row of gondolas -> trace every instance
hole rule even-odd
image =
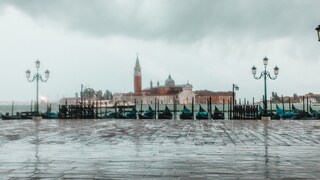
[[[309,111],[307,111],[301,110],[297,108],[292,104],[290,110],[286,111],[281,108],[277,105],[276,106],[276,111],[274,112],[269,112],[268,115],[269,117],[270,115],[271,119],[289,119],[296,120],[300,119],[305,120],[319,120],[320,118],[320,111],[318,111],[314,110],[310,105],[309,107]],[[261,106],[259,109],[259,113],[261,117],[263,110],[263,109]]]
[[[173,119],[173,112],[166,106],[164,110],[157,112],[150,107],[149,105],[148,109],[143,112],[138,112],[134,106],[130,111],[126,111],[120,108],[116,111],[110,111],[106,113],[101,114],[96,118],[107,119],[167,119]],[[308,111],[299,110],[292,104],[290,111],[285,111],[277,105],[275,112],[269,112],[268,115],[273,119],[320,119],[320,111],[315,110],[310,106]],[[224,112],[219,110],[216,105],[212,114],[203,109],[200,104],[199,109],[195,115],[195,119],[201,120],[210,119],[225,119]],[[1,114],[2,121],[3,120],[26,119],[30,119],[34,116],[34,112],[21,112],[14,115],[9,115],[9,113]],[[179,116],[181,120],[188,119],[194,119],[194,115],[192,111],[185,106],[184,106]],[[65,118],[59,115],[61,114],[54,112],[48,111],[41,114],[43,119],[54,119]],[[258,114],[258,120],[263,113],[263,108],[260,106]],[[94,117],[92,112],[88,114],[92,114],[91,116],[89,115],[86,117]]]
[[[130,111],[125,111],[124,108],[118,108],[117,111],[110,111],[106,113],[100,113],[96,118],[105,119],[173,119],[173,112],[166,106],[164,110],[157,112],[150,107],[149,105],[148,109],[143,112],[138,112],[134,106]],[[213,113],[211,114],[206,111],[199,105],[199,109],[196,114],[195,118],[200,120],[203,119],[224,119],[224,113],[216,107]],[[34,112],[21,112],[14,115],[9,115],[9,113],[1,114],[2,121],[3,120],[26,119],[30,119],[34,116]],[[67,117],[58,113],[48,111],[41,114],[43,119],[52,119],[77,118],[71,115]],[[192,111],[185,106],[184,106],[180,114],[180,119],[194,119],[194,115]],[[94,113],[93,108],[89,111],[84,111],[86,112],[79,117],[86,118],[94,118]]]
[[[10,115],[9,113],[3,114],[1,114],[2,121],[3,120],[19,120],[19,119],[23,120],[32,119],[35,114],[35,112],[33,111],[27,111],[25,112],[18,112],[14,115],[15,114]],[[44,112],[46,113],[41,113],[42,118],[45,119],[58,119],[58,113],[52,112]]]
[[[156,111],[151,108],[151,106],[149,106],[147,110],[142,113],[138,112],[134,106],[131,111],[127,112],[123,112],[123,111],[124,110],[120,109],[116,112],[110,112],[100,118],[110,118],[129,119],[171,119],[173,118],[173,114],[171,110],[166,106],[164,110],[159,112],[157,118],[156,115],[157,115]],[[196,114],[196,119],[200,120],[205,119],[210,119],[208,118],[215,119],[224,119],[224,113],[221,111],[216,107],[215,108],[214,113],[211,114],[206,111],[200,106],[199,105],[199,110]],[[184,120],[185,119],[194,119],[194,115],[191,110],[184,106],[182,110],[181,109],[180,119]]]

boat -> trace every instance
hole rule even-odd
[[[212,119],[224,119],[224,112],[220,111],[215,105],[215,109],[213,114],[212,115]]]
[[[58,118],[58,113],[54,112],[46,112],[41,114],[43,119],[58,119],[59,117]]]
[[[20,112],[20,118],[23,119],[32,119],[35,113],[34,111],[27,111],[25,112]]]
[[[276,113],[274,113],[269,111],[267,112],[267,116],[271,118],[273,120],[279,120],[281,119],[281,115],[280,117],[279,113],[283,113],[283,111],[277,104],[276,106]],[[261,118],[264,114],[264,108],[260,105],[259,105],[258,109],[258,113],[257,111],[258,115],[257,118],[260,119],[261,119]]]
[[[320,115],[319,111],[314,110],[310,105],[310,109],[309,107],[310,111],[310,113],[313,119],[320,119]]]
[[[1,115],[2,120],[14,120],[21,119],[20,113],[18,112],[16,112],[16,115],[13,115],[14,106],[14,102],[12,102],[11,115],[7,112],[4,114],[0,113]]]
[[[21,119],[20,114],[18,113],[15,114],[17,115],[11,115],[10,117],[9,113],[6,113],[5,115],[1,113],[1,116],[2,120],[17,120]]]
[[[292,109],[293,113],[297,116],[297,119],[311,119],[312,117],[313,116],[309,113],[303,110],[301,110],[297,109],[292,103]]]
[[[108,119],[115,119],[117,115],[116,114],[115,112],[110,112],[112,111],[108,112],[104,115],[106,116],[101,117],[101,119],[107,118]]]
[[[164,111],[159,113],[158,118],[159,119],[172,119],[172,114],[170,110],[167,106],[166,104],[165,109]]]
[[[208,112],[207,112],[203,109],[201,105],[199,105],[199,110],[196,114],[196,119],[201,120],[205,120],[206,119],[207,120],[209,116]]]
[[[156,115],[154,110],[152,109],[150,105],[149,106],[148,108],[143,114],[139,113],[139,119],[155,119],[155,115]]]
[[[193,119],[193,114],[189,109],[188,110],[184,104],[183,110],[182,108],[182,113],[180,115],[180,119],[184,120],[185,119]]]
[[[122,108],[120,108],[118,112],[118,117],[116,118],[123,119],[136,119],[137,117],[137,111],[135,107],[132,107],[132,110],[128,112],[124,112]]]
[[[297,117],[295,113],[291,112],[286,112],[281,108],[277,105],[276,106],[276,113],[280,118],[281,119],[297,119]]]

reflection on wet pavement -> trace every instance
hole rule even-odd
[[[112,179],[122,178],[127,179],[194,179],[278,179],[285,178],[320,179],[320,121],[272,121],[268,122],[258,121],[210,121],[136,120],[46,120],[38,121],[26,120],[24,121],[0,121],[0,177],[5,179],[16,178],[37,178]]]

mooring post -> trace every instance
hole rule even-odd
[[[223,113],[224,118],[225,116],[225,99],[223,99],[223,111],[222,109]]]
[[[140,111],[141,115],[143,112],[142,106],[143,100],[141,98]]]
[[[303,96],[303,112],[305,112],[305,96]]]
[[[192,119],[194,119],[194,97],[192,97]]]
[[[289,102],[289,111],[291,111],[291,100],[289,96],[288,102],[289,100],[288,104]]]
[[[283,94],[281,98],[282,99],[282,103],[283,113],[283,118],[285,113],[284,101]]]
[[[209,116],[211,120],[212,118],[212,99],[210,95],[209,102],[210,109],[210,113]]]
[[[309,101],[308,97],[306,97],[307,99],[307,108],[306,112],[310,111],[309,110]]]
[[[230,99],[228,99],[228,119],[231,120],[231,116],[230,107]]]
[[[157,98],[155,98],[155,111],[154,109],[155,113],[154,119],[158,119],[156,118],[157,116]]]
[[[117,107],[117,102],[116,100],[114,104],[115,118],[118,118]]]
[[[98,105],[99,101],[97,99],[96,104],[96,112],[95,117],[97,120],[99,112],[98,113],[99,108]]]
[[[173,101],[174,101],[174,108],[173,106],[174,110],[174,120],[178,119],[177,118],[177,101],[175,97]]]
[[[272,98],[270,98],[270,111],[272,114]]]

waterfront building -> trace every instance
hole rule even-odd
[[[137,54],[136,63],[134,69],[134,93],[137,94],[141,94],[142,90],[142,79],[141,68],[138,56]]]
[[[195,94],[192,90],[193,86],[188,82],[186,84],[176,85],[174,79],[169,75],[165,82],[162,86],[158,80],[157,85],[153,87],[153,83],[151,80],[149,88],[142,89],[142,77],[141,68],[138,56],[137,56],[135,65],[134,70],[134,93],[126,93],[117,97],[121,97],[127,101],[135,102],[145,104],[153,104],[157,101],[160,104],[174,104],[175,101],[178,104],[190,104],[193,98],[195,98]]]
[[[228,101],[228,100],[232,99],[232,95],[233,95],[232,91],[222,92],[215,92],[207,90],[197,90],[199,91],[194,91],[196,95],[195,98],[195,103],[200,104],[206,104],[210,98],[211,96],[211,103],[216,104],[222,104],[223,102],[227,103]],[[236,96],[235,94],[235,98],[236,100]]]

